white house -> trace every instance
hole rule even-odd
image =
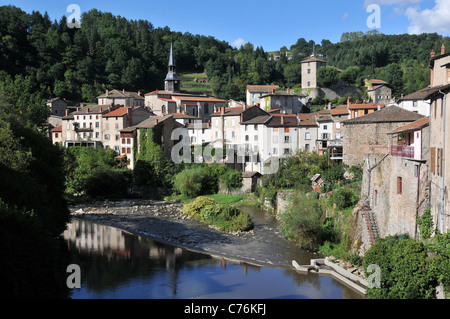
[[[420,90],[403,97],[398,100],[398,106],[409,111],[417,113],[426,116],[430,116],[430,100],[425,98],[429,91],[429,87]]]

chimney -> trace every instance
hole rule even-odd
[[[347,103],[348,108],[350,105],[350,96],[348,96]]]
[[[123,88],[122,93],[125,94],[125,90]]]
[[[444,42],[441,47],[441,55],[445,54],[445,47]]]
[[[69,115],[69,111],[67,108],[65,111],[65,116],[68,116]]]
[[[284,117],[282,114],[281,119],[281,125],[284,125]]]
[[[381,110],[381,105],[379,104],[378,103],[377,108],[378,111]]]
[[[221,114],[224,115],[225,113],[225,108],[223,105],[221,108]]]
[[[331,110],[332,103],[330,101],[328,105],[328,110]]]
[[[132,109],[131,107],[127,109],[127,125],[128,127],[132,125]]]
[[[109,90],[107,88],[106,93],[106,97],[110,96],[109,95]]]
[[[434,50],[433,49],[430,55],[432,59],[433,58],[436,56],[436,55]]]
[[[290,93],[290,88],[288,86],[287,91],[287,93]]]
[[[142,92],[138,91],[137,93],[140,97],[141,94],[140,93]]]

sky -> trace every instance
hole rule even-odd
[[[47,12],[52,20],[58,20],[64,15],[68,17],[74,12],[66,9],[73,3],[79,6],[81,13],[93,8],[134,20],[142,19],[150,21],[155,27],[168,27],[173,31],[211,36],[237,47],[247,42],[263,47],[266,52],[276,51],[284,46],[288,48],[302,38],[320,43],[324,38],[334,43],[340,41],[342,33],[347,32],[376,30],[385,34],[393,34],[435,32],[450,37],[450,0],[344,0],[340,1],[288,0],[173,0],[169,1],[143,0],[118,1],[114,0],[13,0],[0,0],[0,5],[13,5],[29,13],[33,11]]]

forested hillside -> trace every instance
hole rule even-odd
[[[299,87],[301,82],[300,61],[314,51],[326,55],[329,64],[347,71],[354,83],[359,84],[364,77],[380,78],[391,83],[397,96],[410,93],[429,84],[428,59],[432,49],[439,53],[443,42],[450,48],[450,40],[437,34],[409,35],[385,35],[374,32],[364,34],[360,32],[344,33],[340,42],[335,44],[323,39],[320,44],[300,38],[295,44],[281,48],[279,61],[272,60],[262,47],[255,47],[249,42],[239,49],[233,48],[226,42],[211,37],[171,31],[168,27],[156,29],[150,21],[132,20],[95,10],[83,13],[81,28],[70,29],[64,16],[58,21],[51,21],[46,13],[34,12],[29,14],[13,6],[2,6],[0,10],[0,75],[1,87],[21,86],[22,90],[29,93],[39,92],[42,97],[61,96],[73,101],[95,102],[95,97],[107,89],[113,88],[147,92],[163,88],[163,80],[167,71],[168,54],[171,41],[174,45],[178,73],[206,73],[214,94],[221,98],[245,99],[245,88],[247,84],[278,84],[283,87]],[[289,50],[289,58],[285,55]]]

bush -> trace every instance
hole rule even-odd
[[[242,186],[242,175],[239,171],[233,170],[228,170],[227,172],[220,177],[220,184],[228,191],[230,191],[234,189],[240,189]]]
[[[208,197],[202,196],[200,196],[190,203],[184,205],[183,210],[184,213],[195,218],[197,218],[205,207],[214,205],[215,203],[214,199]]]
[[[129,170],[125,169],[116,169],[109,167],[100,167],[93,172],[91,176],[87,178],[85,186],[86,193],[91,196],[109,196],[107,195],[126,196],[128,193],[128,188],[131,184],[132,174]]]
[[[417,216],[417,222],[420,232],[422,239],[429,239],[432,233],[433,224],[431,212],[430,208],[427,208],[421,217]]]
[[[378,239],[374,245],[366,252],[364,259],[364,268],[366,272],[369,265],[374,264],[380,266],[380,288],[368,288],[368,297],[374,299],[431,299],[435,298],[435,293],[436,279],[429,271],[430,260],[428,259],[425,245],[421,242],[406,237],[396,236],[389,236],[382,239]]]
[[[347,188],[341,187],[336,190],[333,194],[331,198],[331,202],[336,203],[337,208],[341,210],[354,206],[358,201],[359,200],[358,195],[353,192],[352,190]]]
[[[315,250],[320,242],[322,230],[322,210],[317,200],[311,200],[304,194],[299,194],[301,195],[291,197],[291,202],[284,213],[280,216],[281,220],[281,231],[284,236],[302,248]]]
[[[204,223],[215,226],[220,230],[230,232],[250,230],[253,226],[251,219],[247,212],[241,210],[235,206],[226,204],[216,204],[214,200],[211,198],[203,196],[199,196],[192,202],[184,205],[183,212],[188,215]]]

